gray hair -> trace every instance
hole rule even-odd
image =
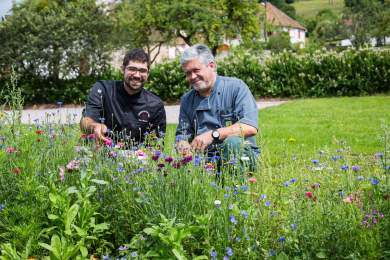
[[[215,62],[215,58],[212,53],[210,49],[206,45],[202,44],[197,44],[185,49],[180,58],[180,63],[182,66],[189,61],[197,58],[202,63],[207,66],[210,62],[216,63]]]

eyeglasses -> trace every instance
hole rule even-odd
[[[132,74],[136,74],[134,73],[139,72],[141,74],[146,74],[148,73],[148,69],[143,68],[139,68],[130,66],[131,67],[126,67],[126,70]]]

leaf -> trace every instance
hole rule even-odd
[[[49,200],[54,204],[56,204],[58,199],[57,200],[58,196],[52,193],[49,193]]]
[[[86,257],[88,255],[88,251],[86,247],[82,246],[80,246],[80,251],[83,257]]]
[[[316,256],[318,258],[323,259],[327,258],[325,252],[323,251],[321,251],[317,253]]]
[[[51,220],[54,220],[60,218],[56,215],[52,214],[48,214],[48,218]]]
[[[184,255],[183,253],[185,252],[180,252],[176,249],[172,249],[173,254],[175,255],[177,259],[181,260],[185,260],[187,259]]]
[[[71,225],[75,218],[79,210],[79,205],[77,204],[75,204],[71,206],[71,207],[67,212],[65,218],[65,232],[67,235],[71,235],[71,231],[70,229]]]
[[[62,250],[61,241],[58,235],[53,235],[51,239],[51,243],[52,253],[56,258],[61,259],[61,254]]]
[[[66,192],[68,195],[71,194],[77,193],[78,191],[76,187],[74,186],[72,186],[68,188]]]
[[[91,179],[91,183],[92,182],[99,184],[106,185],[109,183],[107,181],[96,179]]]

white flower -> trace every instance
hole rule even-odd
[[[216,200],[215,199],[214,204],[218,209],[220,207],[221,203],[221,201],[220,200]]]

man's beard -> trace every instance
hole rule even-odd
[[[208,82],[207,82],[203,80],[201,81],[197,84],[196,85],[194,84],[191,85],[194,89],[195,90],[199,92],[202,92],[209,89]]]

